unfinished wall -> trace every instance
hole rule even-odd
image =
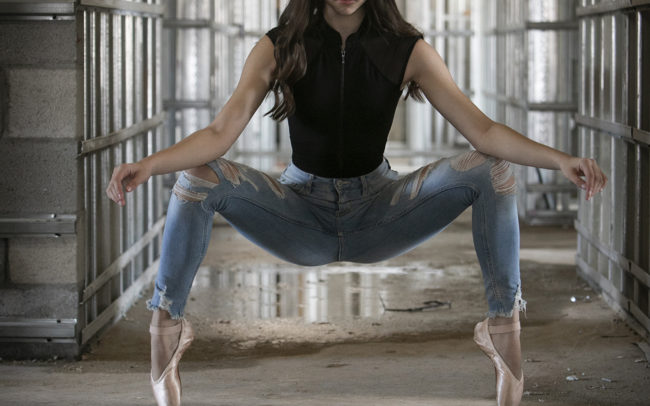
[[[15,11],[15,18],[0,22],[0,148],[2,155],[0,170],[4,175],[0,179],[0,235],[2,239],[2,276],[0,280],[0,340],[4,341],[0,347],[2,356],[22,353],[71,355],[79,351],[75,331],[79,308],[78,296],[82,281],[78,261],[83,240],[79,236],[80,162],[77,158],[80,135],[78,119],[81,112],[79,87],[81,72],[77,63],[77,32],[72,5],[61,5],[60,20],[46,19],[4,8],[2,12]],[[39,332],[47,330],[47,337],[38,338]],[[46,11],[36,6],[34,12]]]
[[[0,167],[5,176],[0,179],[0,248],[0,357],[76,356],[85,344],[122,315],[154,275],[163,215],[161,179],[153,179],[128,198],[126,208],[122,209],[109,202],[104,191],[114,166],[122,162],[133,162],[166,146],[162,133],[163,114],[160,90],[160,46],[163,8],[160,1],[138,2],[124,1],[83,0],[79,1],[48,1],[0,2],[0,145],[3,157]]]

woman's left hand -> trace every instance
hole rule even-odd
[[[566,177],[582,189],[586,191],[586,200],[590,200],[593,196],[604,188],[607,182],[608,178],[602,171],[594,159],[574,157],[567,157],[560,165],[560,169]]]

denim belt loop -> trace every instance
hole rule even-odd
[[[366,175],[365,175],[360,178],[362,186],[362,196],[367,196],[369,192],[368,189],[368,180]]]

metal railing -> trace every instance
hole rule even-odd
[[[126,197],[126,206],[121,208],[107,199],[104,191],[115,166],[123,162],[134,162],[169,145],[163,130],[164,116],[160,83],[161,79],[160,69],[163,3],[159,0],[146,3],[114,0],[81,0],[77,9],[78,31],[82,40],[78,54],[83,65],[83,140],[80,147],[84,188],[83,202],[85,245],[82,267],[85,271],[84,288],[81,293],[80,326],[82,345],[123,314],[137,298],[143,288],[150,283],[155,273],[164,218],[163,186],[160,178],[154,177]]]

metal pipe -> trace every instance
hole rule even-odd
[[[124,13],[128,13],[137,15],[157,17],[163,15],[165,8],[164,4],[152,4],[148,3],[123,0],[79,0],[79,5],[82,10],[87,9],[98,9],[98,11],[103,11]]]
[[[105,284],[116,274],[118,273],[127,265],[156,237],[160,234],[164,225],[165,216],[163,216],[144,235],[127,250],[114,260],[107,268],[100,272],[98,277],[91,282],[83,291],[82,304],[86,302]]]
[[[627,12],[634,8],[649,6],[650,4],[650,0],[609,0],[609,1],[590,5],[577,7],[576,11],[577,17],[588,17],[596,15],[616,12],[621,11]]]
[[[64,234],[76,234],[76,223],[77,217],[73,215],[44,214],[18,218],[0,218],[0,237],[15,237],[18,235],[27,235],[31,236],[40,235],[45,236],[58,237]]]
[[[81,142],[81,150],[80,155],[84,155],[104,149],[113,146],[131,138],[149,131],[163,124],[165,117],[165,113],[162,112],[149,119],[138,122],[131,126],[103,136],[98,136]]]

